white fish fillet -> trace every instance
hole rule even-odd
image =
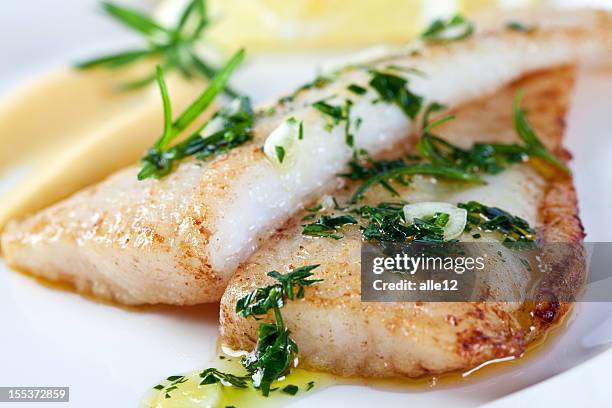
[[[277,107],[276,114],[258,119],[254,141],[208,163],[186,160],[171,174],[162,180],[135,181],[136,168],[129,168],[112,176],[107,180],[30,217],[8,225],[2,237],[2,249],[7,261],[15,267],[46,278],[70,282],[80,290],[128,304],[158,303],[189,304],[217,301],[233,272],[276,228],[317,195],[336,186],[336,174],[343,171],[352,151],[345,143],[343,126],[337,126],[330,132],[324,129],[329,119],[311,106],[312,102],[334,95],[330,103],[339,104],[347,98],[354,100],[351,117],[360,117],[363,123],[355,133],[355,147],[368,149],[375,157],[392,146],[409,139],[412,127],[410,122],[396,105],[371,102],[379,97],[367,85],[372,76],[365,69],[352,69],[343,73],[332,83],[320,89],[314,88],[300,93],[294,101]],[[481,33],[467,40],[439,46],[416,45],[373,62],[371,67],[385,69],[390,65],[419,69],[425,76],[407,74],[412,91],[430,101],[437,101],[452,107],[487,94],[530,72],[572,62],[582,57],[608,54],[612,48],[612,17],[608,13],[592,11],[564,15],[565,24],[546,26],[529,33],[516,32],[501,28]],[[299,144],[292,167],[280,172],[266,160],[260,148],[267,135],[290,116],[304,121],[305,137]],[[364,97],[352,94],[345,87],[354,83],[370,89]]]
[[[252,290],[274,282],[265,274],[271,270],[286,272],[305,265],[320,264],[313,272],[315,278],[324,280],[307,288],[303,300],[288,301],[282,310],[283,319],[300,349],[300,365],[347,376],[410,377],[462,369],[470,369],[492,359],[521,356],[529,343],[546,332],[568,312],[568,304],[559,305],[510,302],[478,302],[443,303],[421,302],[369,303],[361,301],[361,281],[360,260],[361,234],[356,225],[342,227],[343,240],[302,236],[303,213],[299,214],[242,265],[229,283],[221,303],[221,340],[232,349],[252,350],[260,321],[235,314],[235,302]],[[441,201],[454,203],[472,200],[499,207],[524,218],[537,228],[545,241],[573,243],[580,252],[583,235],[571,178],[547,180],[527,164],[518,164],[504,172],[487,178],[488,184],[476,187],[436,182],[427,177],[418,177],[407,187],[394,185],[408,202]],[[492,97],[454,111],[458,119],[435,129],[444,137],[465,146],[478,142],[517,142],[510,115],[513,97],[518,87],[526,89],[525,106],[537,132],[545,144],[559,155],[565,155],[560,143],[573,79],[572,70],[560,70],[536,75]],[[577,288],[584,277],[584,264],[572,270],[564,257],[559,272],[568,288]],[[364,202],[371,205],[393,200],[384,189],[378,187],[369,191]],[[341,204],[352,195],[353,187],[337,191],[336,196]],[[507,274],[508,282],[525,283],[529,280]],[[461,241],[473,240],[469,234],[463,234]],[[493,283],[504,286],[503,278]]]

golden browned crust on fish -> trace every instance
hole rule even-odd
[[[283,309],[283,317],[300,349],[300,363],[309,368],[346,376],[411,377],[472,368],[492,359],[522,355],[530,342],[544,334],[570,310],[567,303],[546,302],[517,304],[513,303],[361,303],[360,270],[360,235],[358,229],[350,226],[343,229],[344,239],[337,241],[321,238],[308,238],[301,235],[301,217],[305,214],[300,214],[285,226],[241,268],[231,281],[222,300],[220,316],[223,342],[234,349],[251,349],[256,341],[258,322],[251,318],[243,318],[234,312],[236,300],[255,288],[269,284],[273,281],[265,275],[267,271],[274,269],[284,272],[308,264],[322,263],[313,273],[324,282],[308,288],[304,299],[288,303]],[[440,127],[438,132],[458,144],[470,146],[474,141],[516,142],[516,136],[511,123],[511,104],[517,89],[524,88],[526,92],[523,104],[535,129],[545,144],[562,157],[568,158],[561,145],[565,117],[574,80],[574,69],[560,68],[527,77],[491,97],[474,102],[456,110],[457,120]],[[575,244],[579,253],[584,234],[578,216],[577,200],[571,177],[542,180],[535,211],[539,232],[545,241]],[[562,268],[553,283],[559,286],[582,284],[584,277],[584,263],[570,270]],[[351,197],[349,189],[336,192],[336,197]]]

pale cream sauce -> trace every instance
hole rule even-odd
[[[104,70],[82,71],[66,68],[45,75],[18,88],[0,101],[0,177],[0,231],[9,220],[41,209],[86,186],[101,180],[111,173],[125,166],[136,163],[161,132],[163,125],[161,97],[155,83],[134,91],[119,91],[118,85],[153,69],[149,63],[128,71],[112,71]],[[168,74],[167,79],[175,117],[205,88],[201,81],[186,82],[177,75]]]

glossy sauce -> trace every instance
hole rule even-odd
[[[488,361],[472,369],[465,371],[457,371],[436,375],[428,375],[413,379],[387,379],[348,377],[342,377],[331,374],[296,368],[284,380],[275,382],[272,388],[278,388],[267,397],[263,397],[259,391],[252,387],[241,389],[230,386],[226,387],[220,384],[199,385],[201,369],[184,375],[188,380],[169,393],[170,397],[166,399],[166,391],[170,385],[168,381],[160,383],[167,386],[162,390],[153,389],[147,393],[142,403],[142,408],[172,408],[176,407],[187,408],[222,408],[227,406],[244,407],[281,407],[295,400],[335,385],[358,385],[397,392],[406,392],[455,387],[468,384],[490,376],[502,374],[516,368],[526,360],[536,357],[566,324],[570,311],[552,328],[544,332],[542,336],[529,344],[524,354],[520,358],[510,357]],[[240,364],[239,352],[228,355],[220,351],[218,359],[211,366],[228,373],[243,375],[245,371]],[[293,396],[281,391],[289,384],[298,386],[298,392]],[[527,315],[522,324],[528,324],[524,329],[529,330],[530,319]]]

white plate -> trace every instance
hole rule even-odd
[[[85,407],[136,406],[145,391],[163,377],[205,366],[214,357],[217,332],[217,305],[186,308],[159,307],[140,311],[130,311],[90,301],[75,294],[43,287],[32,279],[10,271],[0,261],[0,386],[70,386],[71,406]],[[612,358],[612,303],[578,305],[566,328],[537,355],[459,386],[401,391],[355,386],[333,387],[295,401],[293,407],[350,405],[356,407],[368,407],[374,404],[392,406],[465,407],[494,402],[494,406],[507,407],[544,401],[562,406],[576,405],[588,394],[591,406],[608,406],[612,393],[606,379]],[[20,80],[58,65],[105,50],[113,50],[125,40],[134,40],[94,12],[96,0],[77,0],[49,2],[39,0],[30,2],[11,2],[0,15],[0,38],[13,38],[2,42],[0,65],[0,91],[4,91]],[[583,220],[590,241],[612,241],[612,219],[607,215],[612,204],[612,71],[607,72],[581,72],[568,124],[567,143],[575,156],[573,164]],[[255,96],[255,100],[264,100],[313,76],[316,65],[325,57],[301,55],[252,59],[238,75],[236,85]]]

